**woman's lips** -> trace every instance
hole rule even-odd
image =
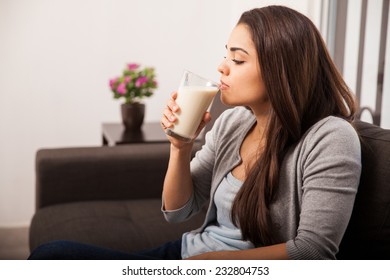
[[[221,80],[220,83],[220,88],[219,86],[220,90],[225,90],[229,88],[230,87]]]

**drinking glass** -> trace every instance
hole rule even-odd
[[[175,115],[177,120],[172,128],[167,128],[165,131],[166,134],[186,142],[190,142],[194,139],[196,131],[200,124],[206,111],[209,107],[213,99],[219,90],[218,84],[208,79],[199,76],[187,70],[185,70],[182,77],[177,96],[176,102],[180,109]]]

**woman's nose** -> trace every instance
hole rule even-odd
[[[219,72],[224,75],[228,75],[229,74],[229,70],[228,66],[226,62],[226,59],[224,59],[218,67],[217,69],[218,71]]]

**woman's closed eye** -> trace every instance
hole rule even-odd
[[[232,61],[236,64],[239,65],[244,63],[246,61],[241,60],[233,59],[230,60]],[[224,60],[225,59],[228,57],[224,56]]]
[[[232,59],[233,62],[238,65],[243,64],[245,61],[234,59]]]

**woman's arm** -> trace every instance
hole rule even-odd
[[[192,145],[185,146],[184,148],[178,148],[173,145],[171,145],[169,162],[167,171],[164,182],[163,192],[164,210],[173,210],[178,209],[182,207],[187,203],[191,196],[193,188],[190,170],[190,162],[192,147]]]
[[[164,182],[163,191],[163,203],[164,201],[163,210],[174,210],[179,209],[187,203],[191,197],[193,191],[193,187],[190,166],[191,157],[193,145],[193,141],[190,143],[186,143],[175,138],[167,136],[171,143],[169,164]],[[177,97],[177,92],[174,92],[171,96],[163,115],[161,122],[165,128],[173,127],[176,120],[175,113],[179,111],[180,109],[175,101]],[[196,132],[194,139],[211,119],[210,113],[205,113],[204,117]]]
[[[251,249],[234,251],[224,251],[210,252],[188,258],[190,260],[262,260],[260,259],[269,260],[285,260],[289,259],[287,254],[286,247],[286,243],[279,244]]]
[[[335,259],[341,241],[350,219],[359,183],[361,168],[360,143],[356,132],[350,124],[343,120],[333,117],[328,117],[314,126],[307,135],[302,146],[298,168],[300,187],[302,191],[299,212],[299,223],[296,237],[286,242],[287,254],[293,259]],[[289,172],[287,168],[284,172]]]

